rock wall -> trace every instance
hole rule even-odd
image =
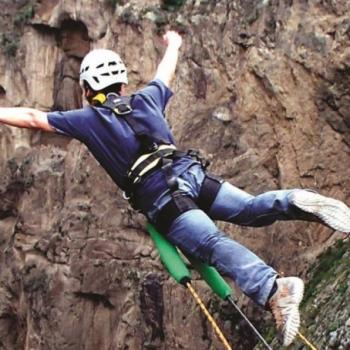
[[[79,0],[1,1],[4,12],[1,21],[0,106],[31,106],[44,110],[78,108],[82,103],[78,82],[78,72],[81,59],[91,47],[114,48],[124,58],[129,70],[130,92],[142,86],[152,78],[163,51],[161,33],[168,28],[175,28],[183,34],[184,43],[173,88],[175,94],[167,110],[168,119],[181,147],[201,148],[212,160],[212,170],[237,186],[254,194],[279,188],[308,187],[350,202],[350,186],[347,166],[350,162],[349,80],[350,58],[350,5],[348,1],[312,0],[184,1],[184,5],[166,6],[172,1],[103,1]],[[0,260],[0,349],[195,349],[219,349],[220,345],[209,326],[185,290],[173,282],[163,270],[151,241],[145,232],[144,220],[130,209],[119,192],[82,145],[66,138],[0,126],[1,153],[0,158]],[[251,248],[282,273],[302,275],[314,258],[336,239],[345,237],[320,225],[297,222],[284,222],[260,229],[243,228],[221,223],[220,227],[231,236]],[[251,349],[256,341],[234,313],[224,311],[202,282],[198,281],[196,285],[211,311],[222,318],[221,325],[235,349]],[[261,319],[261,313],[243,297],[238,301],[253,318]]]

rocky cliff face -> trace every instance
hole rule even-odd
[[[212,170],[237,186],[253,194],[272,189],[307,186],[350,203],[348,168],[350,161],[350,74],[350,3],[346,1],[311,0],[189,1],[124,1],[0,0],[4,12],[1,20],[0,89],[0,106],[31,106],[45,110],[78,108],[82,103],[78,82],[79,62],[90,48],[105,47],[117,50],[129,66],[130,92],[149,81],[162,54],[161,33],[167,28],[175,28],[183,34],[184,44],[173,89],[175,94],[166,114],[181,147],[201,148],[212,160]],[[1,153],[0,158],[0,349],[92,349],[217,349],[221,346],[185,289],[176,285],[163,270],[151,241],[145,232],[143,219],[131,211],[113,184],[81,144],[65,138],[0,126]],[[314,258],[336,239],[343,236],[317,224],[283,222],[261,229],[251,229],[219,224],[229,235],[251,248],[283,274],[303,274]],[[221,307],[199,280],[196,286],[214,314],[222,316],[221,325],[235,349],[251,349],[256,342],[237,317]],[[250,303],[245,310],[259,321],[262,315]],[[345,295],[349,285],[341,279]],[[247,300],[241,297],[240,304],[246,305]],[[334,331],[343,327],[333,324]]]

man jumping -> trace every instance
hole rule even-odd
[[[130,96],[126,96],[125,87],[128,82],[126,66],[114,51],[99,49],[91,51],[82,61],[80,73],[80,84],[89,106],[83,109],[61,112],[45,113],[31,108],[0,108],[0,122],[17,127],[38,129],[61,134],[78,139],[85,144],[115,182],[124,192],[132,206],[144,214],[171,242],[182,250],[211,265],[232,278],[244,293],[258,304],[271,310],[284,346],[291,344],[297,333],[300,324],[299,305],[303,296],[304,282],[296,277],[280,278],[275,270],[246,248],[228,237],[218,229],[212,220],[221,220],[240,225],[258,227],[269,225],[278,220],[304,220],[320,222],[336,230],[350,233],[350,210],[343,202],[303,189],[271,191],[257,196],[253,196],[206,172],[206,162],[194,151],[181,151],[176,149],[174,138],[164,117],[164,110],[172,93],[169,88],[177,63],[179,50],[182,44],[182,37],[174,31],[168,31],[163,38],[167,46],[154,78],[147,86]]]

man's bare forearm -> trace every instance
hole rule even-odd
[[[167,44],[167,48],[161,61],[157,68],[157,72],[156,73],[155,78],[163,81],[165,85],[169,86],[171,81],[174,77],[179,55],[179,50],[181,46],[182,42],[181,36],[177,33],[173,31],[168,31],[164,36],[165,43]]]
[[[49,125],[47,117],[47,113],[34,109],[30,108],[20,107],[14,107],[10,108],[0,108],[0,123],[21,128],[40,129],[47,131],[53,131],[53,128]]]
[[[156,78],[160,79],[161,80],[165,83],[165,85],[169,86],[175,74],[176,67],[178,59],[178,52],[179,52],[178,48],[172,47],[173,46],[168,46],[166,50],[162,60],[158,66],[156,74]]]

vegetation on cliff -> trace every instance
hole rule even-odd
[[[350,348],[350,311],[349,307],[350,303],[350,239],[336,241],[334,245],[330,247],[316,259],[314,263],[309,269],[306,277],[307,283],[304,297],[301,309],[302,325],[300,331],[305,336],[319,349],[330,349],[345,350]],[[278,341],[274,339],[275,331],[272,325],[266,333],[267,340],[270,341],[273,347],[278,347]],[[288,348],[292,350],[309,349],[299,338],[295,343]],[[264,349],[260,345],[256,349]]]

